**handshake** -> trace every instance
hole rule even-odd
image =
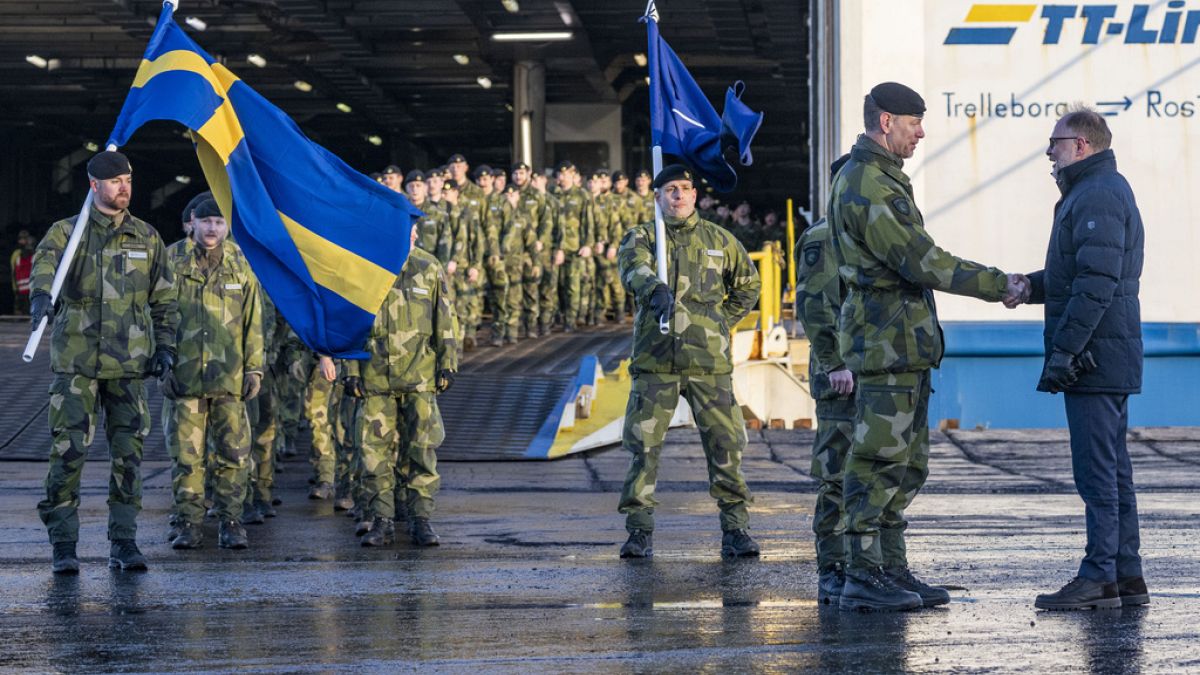
[[[1002,301],[1005,307],[1012,309],[1029,301],[1032,291],[1032,285],[1028,277],[1022,274],[1007,274],[1007,287],[1006,294]]]

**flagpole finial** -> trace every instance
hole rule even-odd
[[[177,11],[179,7],[179,0],[164,0],[163,5],[171,5],[173,11]]]
[[[659,18],[656,6],[656,0],[649,0],[642,20],[649,19],[658,22]]]

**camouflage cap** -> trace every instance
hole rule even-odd
[[[651,187],[657,189],[673,181],[684,180],[695,183],[696,181],[693,171],[685,165],[679,164],[672,164],[662,169],[654,180]]]
[[[132,173],[131,165],[127,157],[121,153],[114,151],[103,151],[92,157],[87,164],[87,172],[90,177],[100,180],[105,180]]]
[[[875,86],[868,95],[880,109],[895,115],[923,116],[926,110],[925,102],[917,92],[905,85],[893,82],[885,82]]]

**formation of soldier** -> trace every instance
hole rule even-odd
[[[595,170],[585,176],[571,161],[562,162],[553,170],[553,180],[519,161],[507,171],[484,164],[472,169],[462,154],[452,154],[444,166],[405,172],[393,165],[372,176],[386,187],[405,194],[425,215],[417,224],[416,247],[436,257],[446,272],[451,303],[459,323],[458,346],[464,352],[478,347],[478,331],[486,314],[490,316],[490,346],[514,345],[518,340],[546,336],[557,326],[567,332],[608,322],[624,323],[632,310],[617,275],[616,244],[634,225],[654,219],[650,172],[641,169],[631,178],[622,171]]]

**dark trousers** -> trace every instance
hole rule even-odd
[[[1112,582],[1121,577],[1142,576],[1138,519],[1131,464],[1126,444],[1128,417],[1128,396],[1123,394],[1079,394],[1065,393],[1065,404],[1070,434],[1073,475],[1077,490],[1085,504],[1087,540],[1085,554],[1079,569],[1079,576],[1099,582]]]

